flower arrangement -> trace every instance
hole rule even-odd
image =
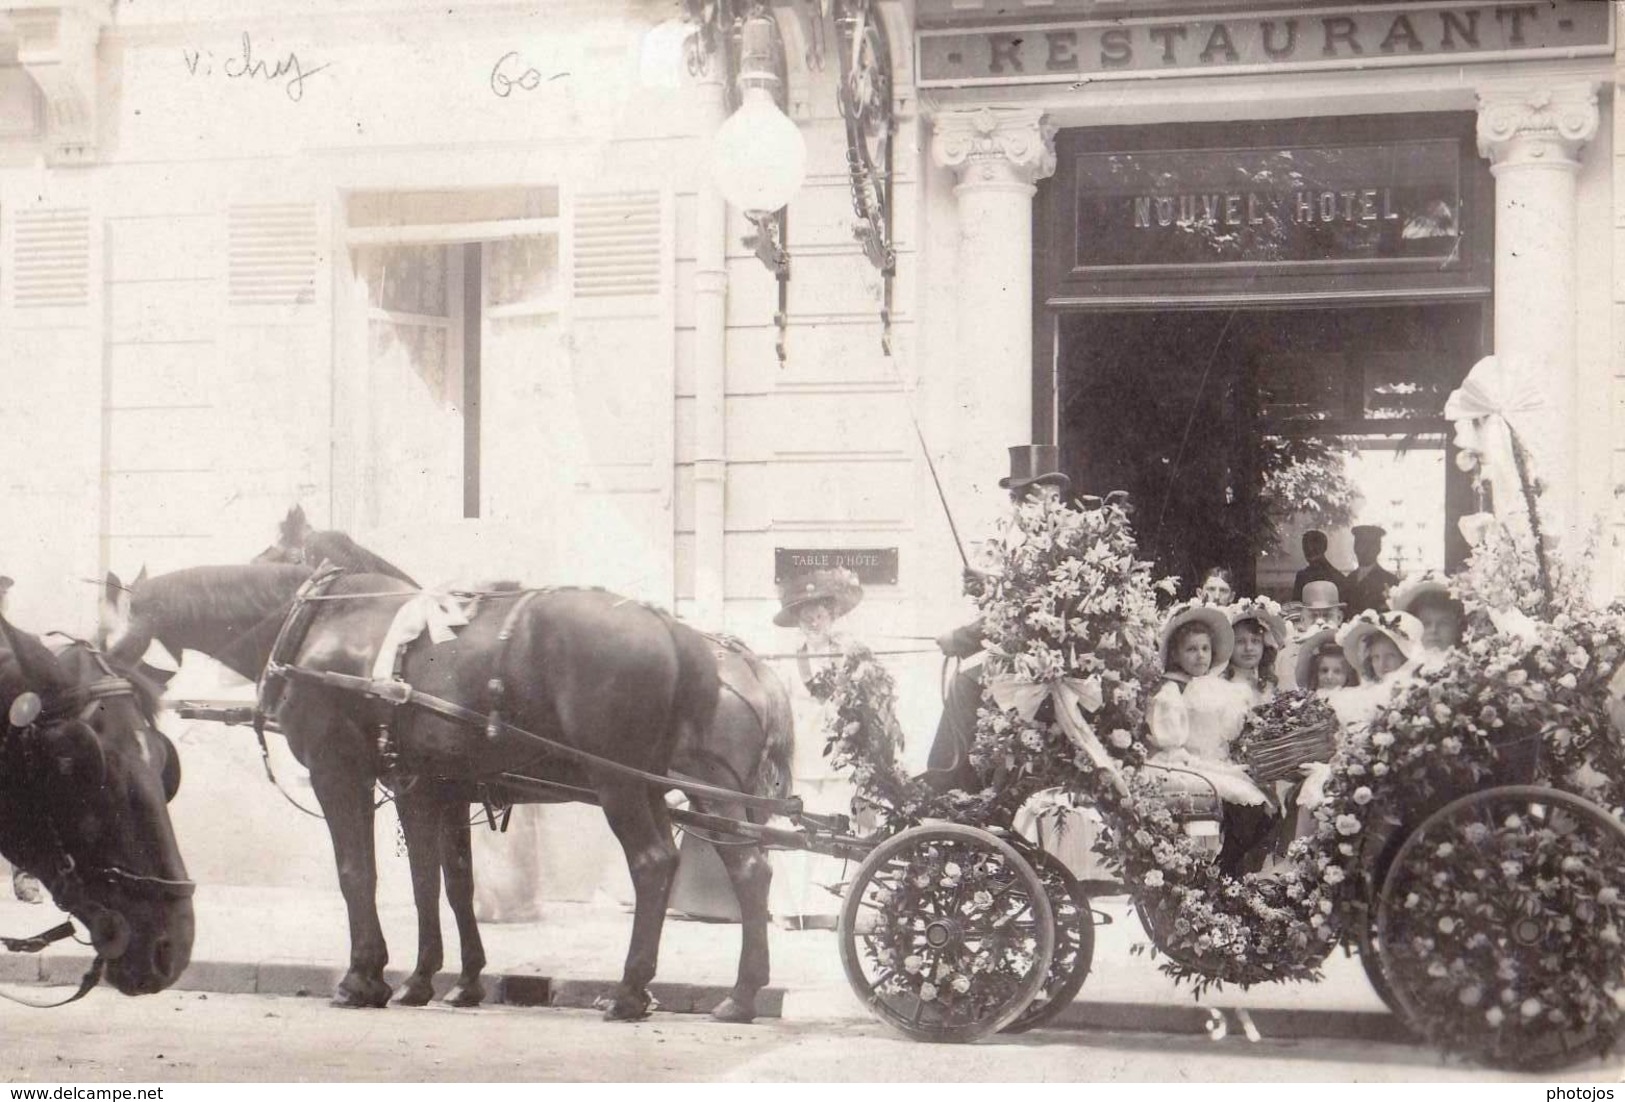
[[[1139,560],[1125,509],[1111,504],[1082,510],[1049,500],[1021,505],[1016,518],[1024,538],[1006,541],[1004,568],[979,597],[988,647],[986,690],[973,755],[987,786],[935,802],[878,770],[867,773],[878,800],[904,816],[925,809],[975,825],[1004,824],[1034,792],[1057,786],[1098,809],[1108,828],[1097,848],[1133,889],[1169,973],[1200,991],[1213,984],[1318,979],[1320,964],[1363,912],[1348,904],[1374,899],[1379,859],[1401,822],[1411,827],[1456,796],[1495,783],[1534,781],[1584,795],[1606,809],[1625,808],[1625,746],[1611,717],[1609,687],[1625,664],[1625,617],[1584,607],[1577,574],[1555,575],[1543,565],[1538,580],[1550,617],[1521,632],[1496,632],[1485,620],[1464,646],[1440,661],[1423,663],[1366,726],[1344,731],[1330,760],[1324,801],[1315,811],[1315,834],[1292,844],[1284,869],[1233,879],[1219,872],[1209,851],[1191,838],[1149,768],[1145,705],[1157,676],[1158,596],[1173,589]],[[1414,956],[1430,981],[1457,983],[1427,1003],[1441,1018],[1434,1036],[1449,1045],[1500,1027],[1513,1015],[1503,992],[1511,990],[1520,1022],[1534,999],[1545,1021],[1586,1022],[1612,1033],[1625,1026],[1625,969],[1607,930],[1625,931],[1625,911],[1599,878],[1615,875],[1574,837],[1551,838],[1528,830],[1495,844],[1534,888],[1521,904],[1556,922],[1557,908],[1587,903],[1587,930],[1545,952],[1544,967],[1507,981],[1491,996],[1481,979],[1499,933],[1485,928],[1472,886],[1466,899],[1418,891],[1417,920],[1461,924],[1460,951],[1437,977],[1431,957]],[[1323,705],[1291,693],[1253,719],[1249,745],[1265,746],[1324,727]],[[1482,546],[1460,590],[1473,615],[1492,586],[1520,586],[1516,544]],[[838,755],[857,764],[881,741],[860,731],[874,707],[855,702],[841,711]],[[1437,853],[1434,885],[1468,884],[1480,866],[1451,861],[1457,848]],[[836,695],[876,681],[862,660],[850,660],[833,676]],[[1590,985],[1547,982],[1579,970],[1600,978]]]

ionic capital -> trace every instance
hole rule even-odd
[[[1581,150],[1596,134],[1599,128],[1598,85],[1590,80],[1558,84],[1499,86],[1480,90],[1477,135],[1480,154],[1492,161],[1496,168],[1526,165],[1577,165]]]
[[[957,171],[961,188],[985,186],[1031,186],[1052,174],[1057,166],[1054,148],[1055,127],[1044,120],[1044,113],[1037,109],[984,108],[941,112],[935,116],[932,145],[934,163]]]

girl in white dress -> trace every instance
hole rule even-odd
[[[1216,792],[1223,803],[1224,831],[1219,860],[1221,870],[1233,875],[1239,871],[1243,856],[1269,830],[1270,816],[1266,797],[1243,768],[1231,759],[1230,746],[1240,734],[1250,704],[1242,687],[1209,674],[1215,668],[1226,668],[1233,650],[1235,637],[1225,611],[1211,606],[1194,606],[1175,611],[1162,630],[1163,684],[1151,699],[1148,717],[1150,740],[1156,748],[1147,764],[1200,775]],[[1208,786],[1173,771],[1165,787],[1174,792],[1203,791]]]

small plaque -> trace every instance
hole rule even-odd
[[[792,578],[815,570],[841,568],[852,570],[864,585],[895,585],[898,581],[899,548],[775,548],[774,584],[781,584]]]

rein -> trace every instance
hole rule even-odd
[[[65,1006],[83,998],[100,983],[106,963],[98,954],[93,960],[90,966],[81,978],[78,988],[69,996],[55,1001],[37,1002],[0,990],[0,998],[15,1004],[34,1009],[50,1009]]]
[[[70,996],[54,1001],[40,1002],[23,998],[0,989],[0,998],[19,1005],[35,1009],[49,1009],[64,1006],[83,998],[100,982],[105,966],[105,960],[98,955],[82,977],[78,987]],[[75,932],[71,922],[64,922],[55,927],[28,938],[12,938],[0,937],[0,945],[9,951],[20,953],[38,953],[55,942],[71,938]]]

